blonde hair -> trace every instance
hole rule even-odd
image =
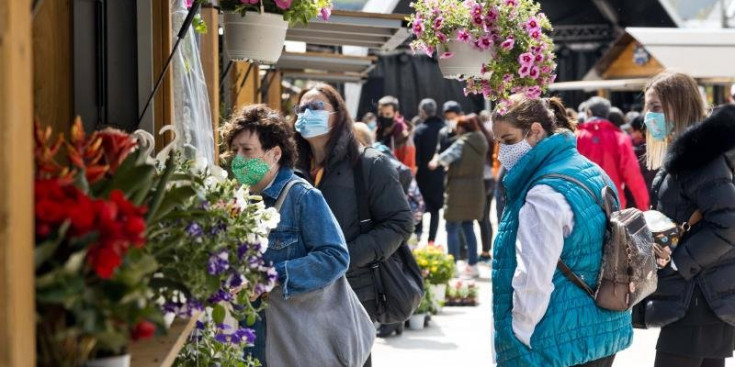
[[[680,72],[664,71],[653,78],[649,81],[644,91],[654,90],[662,104],[666,121],[673,122],[672,132],[665,141],[658,141],[653,139],[649,130],[647,134],[647,167],[654,170],[661,167],[670,142],[689,127],[701,121],[706,115],[704,102],[700,94],[697,82],[690,76]],[[644,111],[648,111],[647,105]]]
[[[355,135],[357,139],[363,146],[368,147],[372,146],[374,140],[372,132],[366,124],[362,122],[355,122],[354,125],[354,129]]]

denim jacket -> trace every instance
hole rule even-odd
[[[265,263],[272,262],[279,275],[279,283],[286,298],[314,291],[325,287],[344,275],[349,265],[349,255],[344,237],[336,219],[330,210],[320,191],[309,184],[304,180],[294,175],[293,170],[287,167],[282,167],[271,185],[261,193],[267,207],[272,207],[288,182],[296,180],[302,183],[293,185],[281,208],[281,219],[277,227],[269,235],[268,248],[264,255]]]
[[[264,256],[266,263],[271,262],[278,273],[278,282],[286,299],[323,288],[335,281],[345,274],[349,265],[349,254],[344,237],[337,221],[319,190],[294,174],[291,168],[281,167],[272,184],[261,193],[266,207],[272,207],[288,182],[296,180],[302,183],[293,185],[281,208],[281,218],[277,228],[271,231],[268,239],[269,244]],[[265,340],[267,336],[265,312],[261,312],[259,319],[252,327],[256,334],[255,345],[251,348],[246,348],[245,355],[250,354],[260,360],[262,366],[267,367],[265,356]],[[256,307],[261,302],[257,300]]]

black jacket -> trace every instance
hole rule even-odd
[[[710,307],[719,318],[728,324],[735,325],[735,186],[733,174],[735,167],[735,105],[719,109],[702,123],[686,131],[670,147],[661,170],[654,181],[653,206],[677,223],[685,223],[698,208],[703,213],[704,219],[693,227],[681,240],[671,257],[679,271],[675,271],[669,266],[659,271],[658,290],[646,301],[645,316],[647,326],[663,326],[678,320],[684,316],[689,305],[695,284],[700,287]]]
[[[438,141],[439,131],[446,126],[443,120],[435,116],[426,119],[426,121],[417,127],[414,134],[414,143],[416,150],[416,164],[417,168],[416,181],[427,207],[430,211],[442,209],[444,196],[444,169],[429,170],[428,164],[432,159],[436,151]]]
[[[324,175],[318,187],[336,218],[347,241],[350,258],[350,266],[346,277],[353,289],[372,317],[374,310],[365,302],[374,301],[376,297],[371,269],[367,266],[374,262],[384,260],[395,252],[403,241],[407,240],[414,228],[413,216],[394,167],[386,156],[374,149],[366,149],[363,158],[364,175],[367,183],[369,206],[373,227],[368,233],[360,234],[357,200],[353,173],[358,166],[354,166],[347,154],[348,137],[343,136],[328,157]]]

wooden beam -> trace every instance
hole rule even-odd
[[[259,91],[260,86],[259,65],[253,64],[248,75],[248,70],[252,64],[245,62],[234,62],[231,72],[231,104],[233,113],[248,105],[253,104],[261,103],[261,97]],[[247,73],[247,80],[244,79]]]
[[[158,78],[172,49],[172,27],[171,8],[170,1],[152,1],[153,25],[153,74],[155,78]],[[169,69],[165,78],[153,101],[154,134],[156,137],[156,149],[160,150],[171,141],[171,136],[160,137],[156,134],[166,125],[170,125],[174,117],[173,79],[171,69]]]
[[[35,340],[34,268],[33,263],[34,237],[33,220],[33,150],[32,127],[33,97],[32,93],[33,79],[32,75],[33,61],[31,0],[0,1],[0,119],[2,126],[0,132],[0,367],[27,367],[36,365]]]
[[[278,111],[282,111],[282,87],[281,83],[282,79],[282,73],[280,70],[276,70],[270,72],[265,82],[269,84],[266,101],[264,101],[269,107]]]
[[[71,0],[45,1],[33,19],[33,82],[34,114],[44,125],[53,127],[54,132],[68,134],[73,120],[72,55],[72,40]]]
[[[201,35],[200,51],[203,70],[207,86],[213,128],[215,148],[214,154],[215,162],[219,162],[219,148],[220,92],[219,80],[220,76],[219,57],[218,10],[210,6],[206,6],[201,9],[201,15],[208,28],[208,33]]]
[[[189,319],[175,319],[168,331],[166,335],[157,336],[151,339],[144,340],[131,343],[129,350],[131,357],[131,366],[140,367],[168,367],[172,366],[181,349],[182,349],[201,315],[198,313]]]

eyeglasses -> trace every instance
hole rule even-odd
[[[322,101],[313,101],[305,104],[303,104],[299,106],[295,106],[293,110],[294,114],[297,115],[301,113],[304,113],[307,109],[312,111],[316,111],[325,110],[325,103]]]

